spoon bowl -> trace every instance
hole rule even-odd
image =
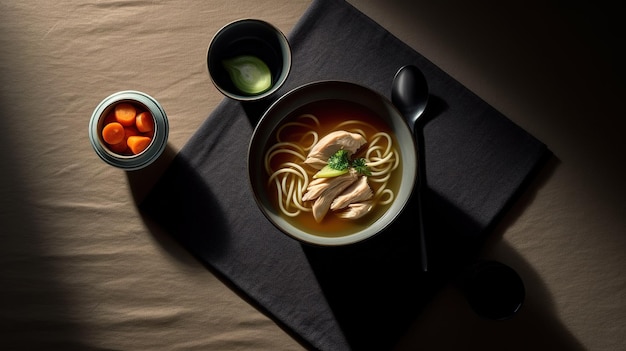
[[[429,90],[427,80],[419,68],[413,65],[407,65],[400,68],[394,76],[391,95],[393,103],[405,117],[412,131],[414,131],[416,122],[425,110],[428,103],[429,95]]]

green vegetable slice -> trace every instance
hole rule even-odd
[[[347,168],[340,170],[334,169],[328,165],[326,165],[316,173],[313,177],[314,179],[319,178],[328,178],[335,177],[348,173],[349,169]]]
[[[313,178],[327,178],[336,177],[348,173],[350,167],[360,174],[366,176],[371,176],[371,171],[367,165],[365,158],[360,158],[354,159],[351,163],[349,154],[345,149],[340,149],[328,159],[328,163],[313,176]]]
[[[272,83],[272,78],[270,69],[262,60],[255,56],[247,55],[244,55],[221,61],[228,72],[235,86],[244,93],[253,95],[261,93],[269,89]]]
[[[342,148],[329,157],[328,164],[315,174],[313,178],[326,178],[335,177],[347,173],[349,170],[349,155],[347,151]]]

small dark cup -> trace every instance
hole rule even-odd
[[[466,268],[462,280],[462,289],[467,300],[472,309],[479,315],[487,319],[500,320],[508,319],[514,316],[522,307],[525,297],[525,288],[522,279],[514,269],[500,262],[491,260],[487,260],[477,262]]]
[[[262,99],[274,93],[283,85],[289,74],[291,66],[291,50],[287,39],[279,29],[267,22],[255,19],[242,19],[230,23],[221,28],[214,36],[208,48],[207,59],[208,72],[216,88],[227,97],[241,101],[252,101]],[[224,61],[242,55],[249,55],[257,57],[265,63],[270,70],[272,79],[268,89],[256,94],[245,93],[236,87],[223,63]]]

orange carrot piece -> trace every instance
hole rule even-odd
[[[130,136],[127,141],[128,146],[133,154],[138,154],[145,150],[148,146],[150,143],[152,139],[148,137],[142,136]]]
[[[146,133],[152,131],[154,127],[154,121],[152,115],[148,112],[145,111],[138,114],[137,113],[136,120],[136,126],[139,131],[143,133]]]
[[[118,103],[115,107],[115,116],[117,121],[124,126],[131,126],[135,124],[135,120],[137,112],[135,106],[130,103],[126,103],[122,102],[123,103]]]
[[[124,131],[124,137],[122,141],[118,144],[108,145],[110,150],[118,154],[123,155],[133,155],[129,148],[127,142],[128,138],[132,136],[136,136],[141,135],[137,129],[133,126],[129,127],[123,127]]]
[[[102,130],[102,136],[105,142],[111,145],[119,143],[123,141],[125,136],[124,127],[120,123],[116,122],[112,122],[104,126]]]

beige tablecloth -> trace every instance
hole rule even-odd
[[[0,159],[0,348],[10,350],[54,349],[177,350],[299,350],[304,347],[208,271],[159,228],[147,227],[135,206],[159,175],[157,171],[128,173],[102,163],[89,144],[87,126],[92,111],[103,98],[116,91],[132,89],[148,92],[164,106],[170,122],[169,146],[158,165],[164,167],[223,98],[210,82],[205,65],[206,48],[213,34],[227,22],[246,17],[266,19],[288,34],[311,1],[211,1],[199,2],[92,1],[0,2]],[[622,273],[626,263],[626,208],[624,120],[625,82],[621,13],[601,3],[560,5],[538,4],[488,6],[482,2],[434,5],[424,1],[351,0],[353,4],[543,142],[556,154],[496,229],[482,255],[512,265],[526,282],[527,300],[521,312],[511,320],[495,322],[476,317],[453,285],[445,288],[416,320],[397,349],[555,349],[614,350],[626,348],[626,276]]]

